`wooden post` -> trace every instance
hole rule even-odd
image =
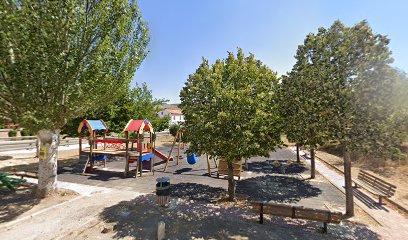
[[[82,145],[82,139],[80,135],[79,136],[79,160],[81,160]]]
[[[149,132],[150,139],[151,151],[150,150],[149,154],[152,153],[153,153],[153,143],[152,132]],[[152,156],[150,160],[150,171],[153,172],[154,175],[154,168],[153,170],[154,166],[153,161],[154,157]]]
[[[214,157],[212,157],[216,168],[218,168],[218,165],[216,160],[218,160]]]
[[[93,156],[93,141],[94,141],[92,137],[91,136],[90,144],[91,142],[90,146],[89,161],[91,169],[92,171],[93,165],[93,158],[92,160]]]
[[[173,143],[168,156],[168,160],[166,162],[165,167],[163,171],[164,172],[168,171],[167,170],[168,165],[169,161],[170,158],[176,142],[177,136],[179,134],[176,134],[175,139],[174,137]]]
[[[97,149],[96,135],[96,131],[93,131],[93,145],[94,149]]]
[[[161,220],[158,224],[157,231],[157,239],[160,240],[164,240],[165,238],[165,223],[162,221]]]
[[[105,141],[106,137],[106,130],[104,133],[104,138],[103,138]],[[104,150],[106,150],[106,143],[104,140]],[[106,163],[105,164],[106,166]]]
[[[142,170],[143,170],[142,166],[142,162],[141,159],[142,161],[143,147],[143,139],[140,139],[139,132],[138,135],[137,134],[140,144],[139,153],[138,164],[137,168],[138,170],[136,171],[140,171],[140,176],[142,176]],[[139,172],[136,172],[136,176],[137,174]]]
[[[39,157],[40,147],[39,140],[37,136],[36,143],[36,156],[34,157],[38,158]]]
[[[180,131],[178,134],[179,138],[178,147],[177,162],[176,164],[179,165],[180,151],[180,147],[182,139],[182,134]]]
[[[350,217],[354,216],[354,204],[353,193],[352,184],[351,167],[351,163],[350,154],[347,148],[347,146],[343,146],[344,167],[345,190],[346,196],[346,216]]]
[[[299,143],[296,143],[296,149],[297,159],[297,163],[300,163],[300,148]]]
[[[328,224],[325,222],[323,222],[323,233],[327,233],[327,228]]]
[[[125,169],[124,176],[126,177],[128,176],[129,168],[129,161],[128,144],[129,141],[128,137],[128,133],[129,132],[125,131]]]
[[[314,179],[315,177],[315,150],[313,146],[310,150],[311,156],[311,179]]]
[[[211,178],[211,168],[209,158],[207,153],[206,156],[208,169],[208,173]]]
[[[263,210],[264,206],[264,205],[265,204],[261,203],[260,210],[260,218],[259,223],[262,224],[264,223],[264,219],[263,214],[264,210],[263,212],[264,208]]]
[[[106,156],[105,154],[106,158],[104,158],[104,168],[106,168],[106,162],[107,154]],[[103,140],[107,139],[106,138],[106,132],[105,130]],[[104,140],[104,150],[106,150],[106,143]]]

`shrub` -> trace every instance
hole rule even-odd
[[[27,129],[23,129],[22,131],[21,129],[21,136],[32,136],[33,135],[31,131]]]
[[[176,124],[172,124],[169,128],[169,131],[171,135],[175,137],[179,128],[180,128],[180,125]]]
[[[17,135],[17,131],[15,130],[10,130],[8,133],[8,137],[16,137]]]

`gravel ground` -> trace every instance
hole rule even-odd
[[[289,218],[267,217],[264,224],[257,223],[258,215],[241,202],[233,204],[225,204],[225,202],[211,202],[199,200],[195,197],[185,197],[192,195],[189,188],[183,198],[173,197],[167,207],[158,207],[155,202],[156,196],[151,194],[137,197],[129,201],[123,201],[104,210],[99,216],[100,220],[97,224],[87,228],[79,234],[66,237],[65,239],[156,239],[158,221],[166,223],[166,239],[324,239],[379,239],[378,235],[363,225],[345,222],[340,225],[329,224],[329,233],[324,235],[321,231],[322,223],[300,220],[294,220]],[[201,186],[195,186],[197,190]]]

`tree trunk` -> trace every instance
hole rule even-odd
[[[310,149],[311,157],[311,179],[314,179],[315,177],[315,150],[313,147]]]
[[[39,161],[38,180],[38,184],[36,193],[36,197],[43,198],[53,194],[57,191],[57,160],[59,141],[59,130],[54,131],[48,130],[40,130],[37,134],[38,139],[40,144]]]
[[[297,159],[297,163],[300,163],[300,148],[299,143],[296,143],[296,149]]]
[[[345,190],[346,198],[346,216],[350,217],[354,216],[354,209],[353,190],[352,186],[351,167],[351,163],[350,154],[347,148],[347,146],[343,146],[344,167]]]
[[[234,201],[235,197],[235,181],[233,173],[233,161],[229,160],[227,161],[228,167],[228,192],[229,196],[228,200],[230,201]]]

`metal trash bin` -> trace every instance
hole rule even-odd
[[[156,179],[156,195],[157,197],[156,201],[160,206],[164,206],[169,202],[170,196],[170,178],[168,177],[161,177]]]

